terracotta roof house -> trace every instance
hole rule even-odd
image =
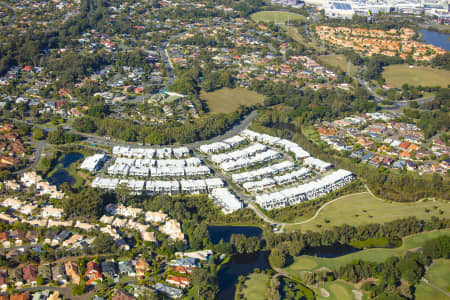
[[[184,288],[190,285],[190,280],[187,278],[178,276],[169,275],[166,280],[167,283],[180,287]]]
[[[30,297],[29,292],[24,292],[26,293],[19,294],[15,294],[10,296],[10,300],[28,300]]]
[[[88,280],[86,283],[86,285],[96,284],[96,281],[101,281],[103,280],[102,273],[101,275],[99,264],[95,262],[92,261],[87,264],[87,270],[85,273],[85,275]]]
[[[37,266],[31,265],[25,265],[27,266],[23,267],[23,277],[25,281],[33,286],[35,286],[36,285],[36,281],[38,270]]]
[[[127,294],[119,290],[115,293],[117,294],[110,299],[115,300],[134,300],[137,298],[134,298],[134,297]]]
[[[150,267],[148,263],[145,259],[142,258],[138,260],[135,267],[137,276],[145,276],[145,273],[150,270]]]

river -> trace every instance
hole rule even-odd
[[[450,51],[450,41],[449,39],[450,35],[449,34],[441,33],[433,31],[422,29],[418,31],[422,34],[422,39],[425,43],[434,45],[442,48],[448,51]]]

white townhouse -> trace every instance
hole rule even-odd
[[[222,179],[218,178],[206,178],[205,181],[208,191],[210,191],[214,189],[224,187],[224,183]]]
[[[304,160],[304,164],[309,167],[313,168],[321,172],[325,171],[331,168],[332,166],[333,165],[329,163],[313,157],[309,157]]]
[[[273,187],[276,183],[275,180],[274,180],[270,178],[265,178],[259,181],[252,181],[244,183],[243,186],[248,192],[256,192]]]
[[[233,194],[226,188],[216,188],[218,189],[213,189],[210,194],[209,197],[213,199],[218,206],[222,208],[222,211],[226,214],[232,213],[233,212],[244,207],[241,201]]]
[[[216,143],[201,145],[199,148],[199,150],[203,153],[207,154],[220,152],[225,150],[229,150],[231,147],[230,145],[222,142],[214,142]]]
[[[103,162],[106,161],[107,157],[105,154],[95,154],[95,155],[87,157],[82,163],[80,166],[80,168],[88,171],[92,174],[94,174],[99,170]]]
[[[52,206],[47,206],[42,208],[41,213],[42,217],[46,219],[50,217],[54,218],[59,219],[63,216],[63,209],[59,208],[56,208]]]
[[[297,204],[301,202],[314,199],[328,194],[342,187],[351,182],[355,178],[351,172],[340,169],[317,180],[295,187],[282,190],[274,193],[257,195],[256,197],[256,201],[262,208],[267,210],[284,207],[291,205]]]
[[[312,174],[312,173],[309,169],[305,168],[301,168],[301,169],[290,172],[283,175],[278,176],[274,176],[273,178],[276,182],[277,185],[283,185],[292,183],[303,179]]]
[[[207,188],[205,180],[181,180],[180,183],[182,192],[187,193],[196,194],[201,193],[205,193],[207,192]]]
[[[180,187],[180,183],[177,181],[147,181],[146,184],[146,190],[148,194],[162,194],[175,195],[179,193]]]
[[[228,138],[222,141],[225,143],[228,144],[233,148],[238,146],[243,143],[246,139],[244,137],[239,136],[235,136]]]
[[[173,154],[176,158],[181,158],[189,155],[190,151],[187,147],[181,147],[177,148],[172,148]]]

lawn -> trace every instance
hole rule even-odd
[[[422,219],[428,219],[434,216],[441,217],[450,214],[450,204],[446,202],[436,201],[427,201],[407,203],[391,202],[385,201],[375,198],[368,193],[349,196],[330,204],[323,209],[315,219],[310,222],[300,225],[292,225],[285,227],[289,229],[301,229],[302,231],[311,230],[318,230],[326,229],[345,224],[358,225],[372,223],[383,223],[406,217],[413,216]],[[439,214],[442,209],[443,215]]]
[[[435,68],[420,66],[415,66],[411,69],[407,64],[400,65],[393,65],[385,67],[385,69],[381,75],[386,79],[386,83],[395,87],[401,88],[402,85],[406,83],[410,85],[434,86],[447,87],[450,83],[450,71]]]
[[[305,19],[305,17],[299,14],[289,12],[275,11],[261,11],[251,15],[251,19],[256,22],[273,22],[277,24],[284,24],[288,21],[303,20]]]
[[[445,291],[450,291],[450,259],[436,259],[427,271],[425,277],[430,283],[440,288]]]
[[[244,296],[245,294],[245,299],[250,300],[256,300],[265,299],[265,293],[267,285],[267,283],[270,277],[269,275],[260,273],[254,273],[250,275],[249,274],[249,279],[245,281],[244,286],[245,284],[245,287],[243,291]]]
[[[323,258],[304,255],[294,258],[294,262],[283,270],[294,276],[298,277],[302,271],[313,271],[324,267],[331,269],[335,269],[357,260],[363,260],[373,262],[383,262],[388,258],[392,256],[399,256],[404,255],[407,251],[421,246],[427,240],[441,236],[450,234],[450,229],[443,230],[422,233],[404,238],[402,246],[393,249],[381,248],[368,249],[334,258]]]
[[[353,288],[351,285],[344,282],[338,281],[335,281],[331,282],[327,282],[323,284],[320,284],[318,288],[315,291],[318,300],[351,300],[355,298],[352,292]],[[321,294],[321,290],[322,288],[326,290],[329,294],[329,296],[325,297]]]
[[[436,300],[448,300],[449,298],[441,292],[440,291],[433,288],[423,282],[420,282],[419,284],[415,286],[416,289],[414,294],[416,300],[427,300],[431,299]]]
[[[338,54],[340,55],[325,55],[319,56],[319,60],[328,65],[339,68],[342,72],[347,72],[348,66],[348,62],[344,55]],[[350,69],[349,71],[351,76],[354,76],[358,70],[358,67],[352,64],[350,64]]]
[[[229,113],[233,112],[238,109],[240,105],[250,106],[255,104],[262,103],[264,98],[263,96],[253,91],[243,88],[236,88],[232,89],[228,88],[223,88],[210,93],[201,93],[201,99],[205,100],[211,113]]]

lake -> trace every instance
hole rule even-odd
[[[70,184],[74,184],[75,180],[69,173],[66,169],[72,164],[78,161],[84,157],[84,155],[80,153],[76,152],[71,152],[64,155],[57,161],[56,166],[56,170],[48,179],[50,184],[58,186],[65,182]]]
[[[259,227],[251,226],[208,226],[208,230],[212,243],[217,244],[222,240],[225,242],[229,242],[232,234],[242,234],[246,236],[246,237],[250,237],[255,236],[261,238],[262,236],[262,231]]]
[[[434,45],[442,48],[448,51],[450,51],[450,43],[449,39],[450,35],[448,34],[435,32],[433,31],[422,29],[418,31],[422,34],[422,39],[425,43]]]

